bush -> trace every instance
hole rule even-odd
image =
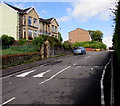
[[[27,39],[21,39],[17,42],[21,45],[25,45],[27,41],[25,40]]]
[[[5,47],[5,46],[8,47],[12,45],[14,43],[15,39],[13,37],[6,35],[2,35],[0,39],[1,42],[2,40],[2,46]]]
[[[71,43],[68,41],[64,41],[62,45],[65,49],[71,49]]]
[[[41,48],[41,47],[45,40],[44,36],[40,36],[38,37],[33,40],[32,39],[32,44],[36,46],[37,46],[38,49]]]
[[[42,44],[46,41],[48,40],[52,47],[53,45],[53,47],[57,46],[61,47],[61,42],[56,38],[51,36],[43,35],[38,36],[40,37],[35,38],[32,42],[32,44],[38,46],[36,47],[41,48]]]
[[[104,43],[95,41],[88,41],[84,42],[78,42],[73,44],[72,46],[73,48],[79,46],[80,46],[87,48],[93,48],[98,49],[96,48],[102,49],[106,49],[106,45]]]

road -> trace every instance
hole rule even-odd
[[[105,66],[108,62],[110,57],[110,53],[106,51],[102,52],[87,52],[87,54],[83,55],[71,55],[64,58],[61,57],[60,59],[49,63],[19,72],[2,78],[2,101],[3,101],[2,105],[7,104],[81,104],[82,106],[87,104],[87,106],[90,105],[100,106],[101,104],[101,95],[100,82],[102,73]]]

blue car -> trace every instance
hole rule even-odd
[[[86,54],[86,51],[84,47],[75,47],[73,51],[74,55],[79,54]]]

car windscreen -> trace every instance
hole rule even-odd
[[[74,50],[80,50],[82,48],[75,47]]]

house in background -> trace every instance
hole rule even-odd
[[[88,31],[84,30],[80,28],[78,28],[68,33],[69,37],[69,42],[73,43],[80,42],[91,41],[91,37]]]
[[[6,3],[0,3],[0,12],[1,10],[0,20],[3,20],[1,21],[0,22],[0,36],[4,34],[14,37],[16,41],[17,40],[22,39],[31,40],[37,37],[39,36],[37,35],[42,35],[42,34],[50,36],[54,36],[54,37],[58,38],[58,26],[59,26],[55,18],[44,19],[40,18],[35,9],[31,7],[24,9],[20,9],[11,5],[10,5]]]

